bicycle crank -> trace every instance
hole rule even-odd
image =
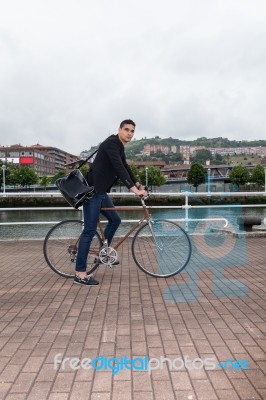
[[[101,262],[102,263],[108,266],[110,267],[108,268],[112,268],[115,266],[113,265],[117,260],[117,252],[114,248],[106,246],[105,246],[100,250],[99,254],[99,258]]]
[[[68,250],[69,255],[70,253],[70,260],[71,262],[75,262],[76,260],[77,251],[77,247],[74,245],[69,245]]]

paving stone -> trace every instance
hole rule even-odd
[[[47,399],[47,398],[52,386],[52,383],[50,382],[35,382],[34,384],[27,395],[27,400],[36,400],[36,399],[40,400],[44,399],[43,400]]]
[[[198,400],[206,400],[207,397],[208,399],[209,400],[214,400],[218,399],[218,397],[215,392],[210,382],[209,381],[204,379],[205,380],[194,380],[193,382],[193,386]]]
[[[158,280],[147,276],[135,266],[130,251],[130,239],[122,246],[120,255],[121,265],[115,269],[99,268],[94,275],[102,284],[96,288],[78,287],[70,280],[59,277],[47,267],[42,255],[42,241],[0,242],[0,270],[2,278],[0,285],[0,341],[0,398],[4,400],[88,400],[172,400],[246,400],[266,398],[266,321],[265,276],[266,254],[265,238],[247,238],[249,260],[245,266],[238,266],[236,258],[232,268],[225,268],[222,275],[217,272],[223,268],[222,261],[216,266],[210,260],[210,266],[198,274],[199,297],[182,301],[168,302],[164,296],[164,291],[172,285],[188,285],[189,269],[173,278]],[[103,356],[107,359],[113,357],[131,359],[137,357],[159,358],[162,364],[152,371],[137,371],[124,368],[115,375],[111,371],[80,368],[74,371],[69,360],[65,369],[54,367],[55,356],[60,353],[62,358],[93,358]],[[186,356],[195,359],[213,358],[216,364],[214,370],[177,368],[179,359]],[[246,286],[246,293],[241,292],[239,297],[227,293],[223,285],[224,279],[237,281]],[[245,358],[249,362],[250,370],[224,369],[217,363]],[[213,293],[214,284],[225,291],[220,298]],[[14,270],[14,280],[10,283],[8,267],[12,263]],[[22,268],[27,278],[17,274]]]
[[[232,383],[241,400],[260,399],[260,395],[259,394],[247,379],[235,379]]]
[[[235,390],[217,390],[216,392],[218,396],[219,400],[239,400],[240,398]]]
[[[36,378],[37,373],[25,373],[21,372],[13,384],[11,390],[11,394],[12,392],[21,393],[27,393],[31,387]]]

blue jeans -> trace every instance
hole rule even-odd
[[[100,211],[101,207],[108,208],[114,207],[114,205],[107,193],[103,194],[99,194],[95,193],[93,197],[87,200],[83,203],[84,223],[84,228],[82,232],[78,247],[78,250],[76,262],[76,271],[81,272],[85,272],[86,270],[88,253],[90,248],[91,242],[96,232],[100,214],[101,213],[107,218],[108,222],[104,231],[105,238],[108,240],[108,244],[110,244],[117,229],[121,223],[121,219],[117,211]]]

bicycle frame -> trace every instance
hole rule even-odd
[[[130,207],[123,206],[119,207],[109,208],[101,208],[101,211],[138,211],[143,213],[143,216],[119,241],[112,247],[116,250],[130,235],[133,232],[145,221],[149,222],[151,218],[151,216],[145,203],[145,200],[141,198],[141,200],[142,206]],[[98,225],[103,242],[106,239],[104,235],[104,230],[101,221],[99,221]]]
[[[117,250],[126,239],[132,238],[131,250],[133,258],[138,267],[145,273],[156,278],[163,278],[173,276],[182,271],[189,261],[192,249],[190,240],[185,230],[173,222],[165,219],[157,219],[153,220],[150,212],[151,206],[146,206],[144,199],[141,199],[142,206],[118,207],[103,207],[100,211],[137,211],[142,213],[139,220],[133,221],[133,226],[124,234],[116,238],[113,248],[108,246],[108,242],[104,236],[103,221],[99,219],[97,232],[89,253],[89,259],[87,263],[88,272],[92,273],[101,263],[111,266],[117,261]],[[50,229],[45,238],[43,249],[45,258],[51,269],[60,275],[68,278],[74,277],[73,264],[75,262],[78,249],[78,243],[80,239],[80,232],[83,228],[83,220],[66,220],[58,223]],[[167,237],[171,238],[170,243]]]

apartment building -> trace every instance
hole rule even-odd
[[[80,157],[69,153],[57,148],[50,146],[45,146],[38,144],[30,146],[24,146],[20,144],[15,144],[10,146],[0,146],[0,160],[6,162],[10,162],[15,164],[31,166],[34,167],[37,173],[40,177],[45,176],[53,176],[60,170],[65,169],[65,165],[78,160]]]
[[[213,155],[217,154],[224,155],[239,155],[243,154],[248,155],[258,155],[262,157],[266,157],[266,147],[225,147],[209,148],[202,146],[196,146],[182,145],[184,146],[180,146],[180,153],[182,153],[184,157],[184,159],[187,159],[197,151],[202,149],[206,149],[210,151]]]
[[[211,148],[207,149],[210,150],[212,154],[229,155],[235,155],[233,154],[239,155],[243,154],[248,155],[253,155],[266,156],[266,147],[231,147],[227,148]]]
[[[163,154],[176,153],[178,152],[178,146],[175,145],[169,146],[154,144],[148,144],[144,145],[142,153],[148,155],[152,154],[150,153],[162,152]]]

